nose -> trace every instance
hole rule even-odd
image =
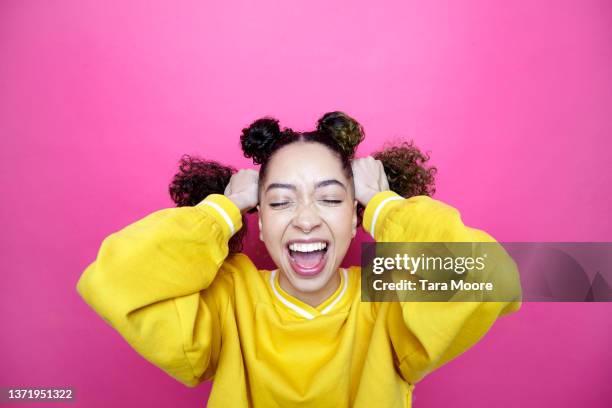
[[[313,206],[308,204],[303,204],[305,205],[300,205],[292,221],[292,225],[304,232],[307,233],[318,227],[321,223],[321,219],[317,211]]]

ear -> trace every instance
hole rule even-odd
[[[354,205],[352,219],[352,238],[354,238],[356,234],[357,224],[357,209],[358,201],[356,200],[354,200]]]
[[[257,208],[258,216],[259,237],[259,239],[263,242],[262,223],[260,208],[259,204],[255,207]]]

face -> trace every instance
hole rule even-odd
[[[290,290],[298,299],[300,294],[313,294],[333,291],[330,285],[338,284],[337,271],[356,232],[357,216],[352,181],[345,176],[340,159],[328,148],[318,143],[297,142],[286,146],[276,152],[268,164],[266,178],[260,188],[259,217],[260,236]]]

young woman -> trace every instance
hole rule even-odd
[[[281,130],[276,120],[264,117],[243,130],[241,141],[245,155],[261,166],[259,172],[248,170],[233,171],[218,164],[186,158],[170,189],[178,208],[162,209],[105,238],[97,257],[81,276],[76,289],[88,304],[127,340],[138,353],[190,387],[214,379],[209,405],[217,407],[410,407],[413,384],[478,341],[499,316],[518,310],[520,302],[360,302],[360,267],[340,268],[363,211],[363,227],[377,241],[494,241],[487,233],[464,226],[456,210],[426,195],[432,190],[433,170],[423,166],[427,159],[411,145],[403,145],[367,158],[353,159],[355,148],[363,138],[362,126],[341,111],[324,114],[314,132],[299,133],[286,128]],[[239,250],[244,212],[258,210],[260,236],[278,269],[261,271]]]

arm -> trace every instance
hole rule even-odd
[[[231,278],[223,271],[231,268],[228,264],[234,257],[225,262],[228,252],[228,239],[242,227],[240,209],[229,199],[222,195],[212,194],[197,206],[164,209],[156,212],[107,237],[102,244],[95,261],[88,266],[77,283],[77,290],[81,297],[131,345],[142,356],[189,387],[213,376],[221,345],[221,332],[223,314],[231,297]]]
[[[420,380],[427,374],[465,351],[477,342],[487,332],[498,317],[520,309],[520,285],[514,262],[504,251],[503,265],[495,265],[505,268],[504,285],[512,285],[512,289],[516,295],[515,301],[501,302],[400,302],[389,305],[386,321],[392,346],[397,358],[399,371],[405,380],[412,383]],[[491,236],[482,231],[465,226],[457,210],[441,202],[426,196],[416,196],[405,200],[390,190],[376,193],[367,205],[363,222],[364,228],[379,242],[496,242]]]

